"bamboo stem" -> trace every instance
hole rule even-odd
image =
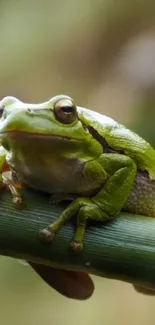
[[[56,237],[52,245],[46,245],[41,242],[38,235],[40,229],[44,228],[56,218],[63,210],[65,205],[51,205],[49,202],[49,196],[30,190],[23,190],[23,196],[28,206],[23,210],[16,210],[13,205],[9,191],[5,191],[1,194],[0,217],[0,254],[7,256],[24,259],[33,262],[70,270],[77,270],[101,276],[139,284],[151,287],[155,287],[155,220],[150,217],[144,217],[123,213],[115,220],[105,225],[101,224],[92,225],[88,227],[85,236],[83,252],[78,255],[72,252],[70,248],[70,243],[74,235],[75,225],[71,222],[64,226]]]

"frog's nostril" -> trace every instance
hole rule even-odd
[[[31,115],[35,114],[34,113],[34,112],[31,108],[27,108],[27,112]]]

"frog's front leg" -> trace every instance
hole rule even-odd
[[[13,175],[8,166],[6,160],[7,151],[1,146],[0,147],[0,186],[1,188],[5,187],[10,189],[13,199],[13,203],[15,204],[16,208],[20,209],[24,207],[25,207],[24,201],[20,194],[17,184],[15,184],[14,178],[11,176]]]
[[[83,178],[90,176],[92,181],[92,174],[96,175],[102,179],[102,177],[104,181],[98,192],[95,196],[88,198],[78,198],[68,206],[57,220],[46,229],[42,230],[40,233],[41,237],[45,242],[49,243],[53,240],[55,235],[60,229],[72,216],[77,215],[77,228],[76,232],[75,237],[72,243],[72,248],[76,251],[81,251],[83,247],[83,239],[86,226],[89,219],[103,222],[112,218],[116,217],[127,201],[134,186],[134,183],[136,176],[137,167],[133,160],[127,156],[119,154],[102,154],[95,162],[94,169],[95,167],[95,173],[92,169],[92,162],[88,162],[84,171]],[[105,182],[105,174],[107,174],[107,178]]]
[[[15,208],[20,209],[22,209],[26,207],[25,201],[20,193],[20,189],[21,187],[19,183],[18,182],[17,184],[18,180],[14,178],[16,178],[16,173],[15,175],[12,171],[8,171],[10,172],[4,173],[2,174],[3,184],[5,184],[6,187],[9,188],[10,191],[12,195],[13,205],[14,203]]]

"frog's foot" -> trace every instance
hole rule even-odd
[[[44,230],[40,230],[39,234],[39,238],[42,239],[40,240],[46,244],[51,244],[54,239],[55,235],[53,231],[52,233],[52,230],[47,228],[42,229]]]
[[[73,252],[77,253],[81,253],[83,250],[83,240],[78,240],[80,241],[75,240],[71,242],[70,246]]]
[[[88,218],[89,219],[98,220],[98,221],[102,221],[104,217],[104,212],[101,211],[100,208],[89,199],[85,198],[79,198],[81,199],[77,199],[69,205],[55,222],[54,222],[46,229],[41,230],[39,234],[40,234],[40,239],[45,243],[49,244],[54,240],[55,236],[67,221],[71,219],[73,216],[77,215],[77,226],[76,233],[74,239],[71,244],[71,247],[74,252],[79,253],[83,250],[83,241],[86,227]]]
[[[10,191],[12,195],[13,204],[15,205],[16,209],[24,209],[26,205],[24,200],[22,196],[21,195],[19,189],[21,187],[16,185],[18,184],[14,184],[14,183],[11,172],[7,173],[6,173],[2,175],[2,180],[6,187],[9,188]]]

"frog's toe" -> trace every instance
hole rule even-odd
[[[81,241],[75,240],[71,242],[71,247],[72,251],[74,251],[76,253],[81,253],[83,250],[83,242]]]
[[[16,208],[17,209],[21,210],[25,208],[26,208],[26,204],[24,200],[21,196],[16,196],[14,197],[13,198],[13,203]]]
[[[44,228],[46,229],[40,230],[39,235],[40,239],[45,243],[47,244],[51,244],[54,239],[55,235],[55,233],[51,230],[48,229],[48,228]]]

